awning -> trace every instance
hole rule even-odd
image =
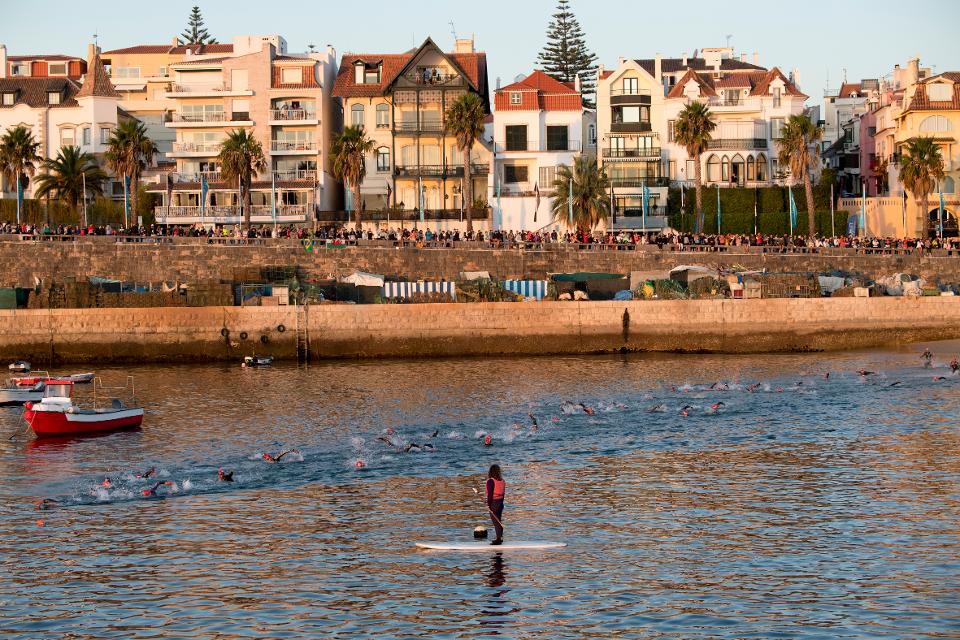
[[[340,279],[340,283],[353,284],[356,286],[362,286],[383,287],[384,283],[384,277],[382,276],[359,271],[355,271],[354,273]]]

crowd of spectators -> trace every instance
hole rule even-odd
[[[300,225],[253,225],[245,232],[240,225],[218,225],[168,226],[164,225],[134,226],[126,229],[108,224],[82,226],[60,225],[39,225],[3,223],[0,227],[0,234],[16,234],[36,236],[102,236],[231,238],[235,239],[290,238],[347,244],[363,240],[393,241],[434,247],[456,242],[470,242],[483,243],[495,248],[521,245],[631,245],[657,245],[660,249],[685,250],[706,250],[724,247],[775,247],[783,250],[840,249],[895,249],[917,251],[936,249],[960,250],[960,239],[955,238],[922,240],[915,238],[837,236],[829,238],[763,234],[730,234],[714,235],[679,232],[620,232],[502,231],[478,231],[468,233],[457,230],[438,231],[403,228],[364,232],[341,226],[318,227],[312,230]]]

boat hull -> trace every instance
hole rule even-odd
[[[42,399],[44,391],[35,391],[24,388],[25,389],[0,389],[0,406],[5,406],[22,405],[28,402],[38,401]]]
[[[38,410],[34,407],[30,407],[24,413],[24,417],[36,435],[40,437],[47,436],[60,436],[104,432],[137,427],[141,426],[144,413],[142,408],[134,408],[103,412],[81,412],[43,411]]]

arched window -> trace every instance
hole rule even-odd
[[[378,104],[376,107],[376,128],[388,128],[390,123],[390,109],[388,104]]]
[[[955,183],[954,178],[950,176],[946,176],[944,179],[942,189],[944,193],[949,193],[951,194],[955,192]]]
[[[949,121],[946,117],[939,115],[934,115],[926,118],[922,121],[919,128],[921,132],[940,132],[949,131],[951,127]]]
[[[377,172],[385,172],[390,170],[390,151],[388,147],[381,147],[377,149]]]
[[[720,162],[716,155],[711,155],[708,160],[707,165],[707,182],[717,182],[720,178]]]
[[[723,156],[722,160],[721,171],[721,180],[724,182],[728,182],[730,179],[730,161],[727,156]]]
[[[756,181],[756,164],[753,156],[748,156],[746,161],[747,181]]]
[[[364,106],[361,104],[354,104],[351,108],[351,126],[364,126]]]
[[[757,181],[768,181],[768,175],[767,177],[768,170],[767,157],[761,153],[757,158],[756,170],[757,174]]]

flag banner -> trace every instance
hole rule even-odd
[[[717,233],[720,234],[721,232],[721,211],[720,188],[717,184]]]
[[[789,197],[789,208],[790,230],[790,235],[792,236],[797,223],[797,217],[798,213],[796,204],[791,187],[788,189]]]
[[[534,212],[533,221],[536,222],[537,218],[537,214],[540,204],[540,194],[539,190],[538,183],[535,183],[534,191],[535,197],[535,208]]]
[[[420,185],[419,196],[420,222],[424,222],[425,218],[425,189],[421,179]]]
[[[276,223],[277,215],[276,183],[275,172],[271,172],[271,213],[274,223]]]
[[[209,190],[209,186],[205,175],[201,175],[201,187],[200,204],[200,208],[201,216],[205,215],[206,208],[207,196]]]
[[[571,177],[569,183],[568,206],[569,224],[572,228],[573,224],[573,174],[571,171]]]

